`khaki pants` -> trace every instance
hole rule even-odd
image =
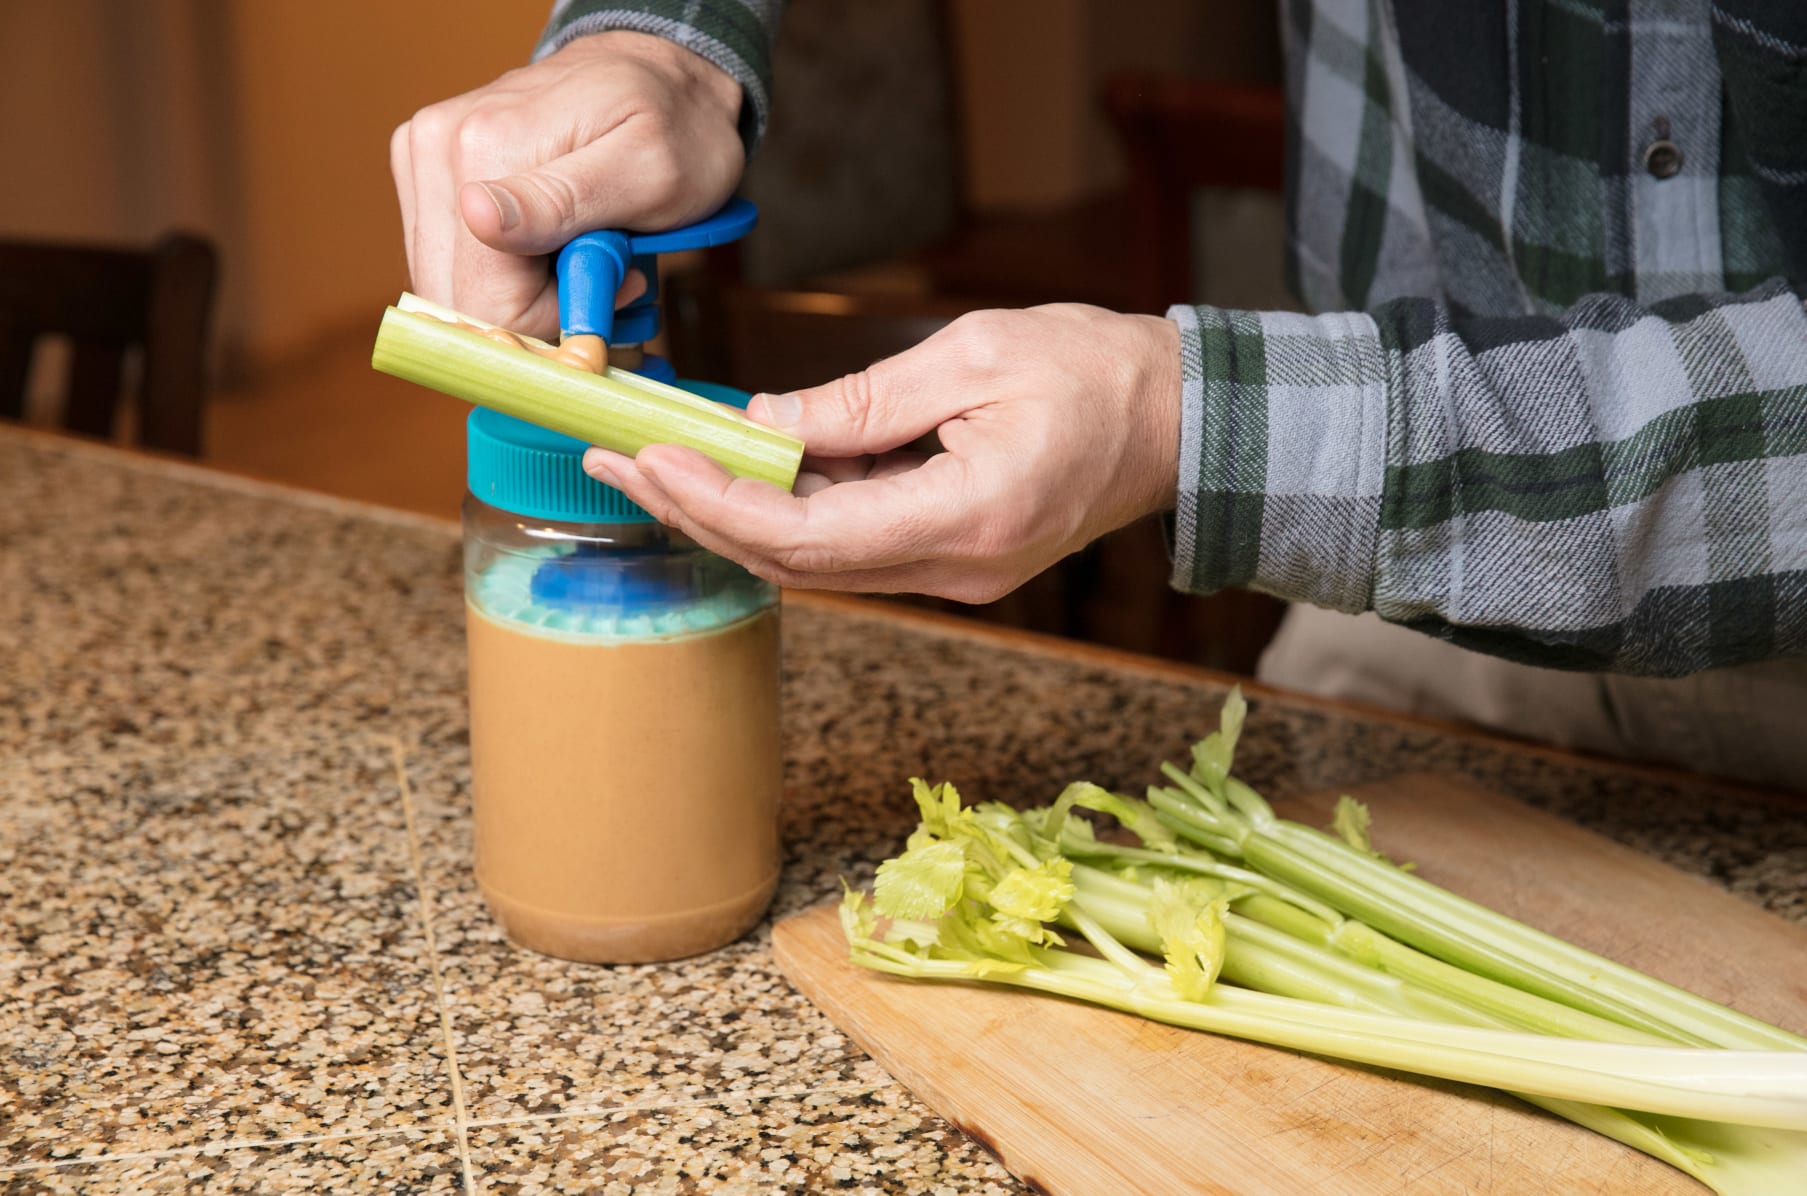
[[[1567,672],[1532,667],[1464,650],[1426,635],[1388,624],[1371,614],[1351,616],[1306,606],[1293,606],[1258,666],[1259,679],[1284,688],[1465,722],[1548,743],[1635,760],[1676,765],[1699,772],[1807,791],[1807,657],[1787,658],[1667,679]]]

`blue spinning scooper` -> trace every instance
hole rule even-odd
[[[654,339],[661,327],[657,258],[659,254],[719,246],[739,239],[752,229],[758,217],[754,204],[736,197],[712,216],[679,229],[649,234],[607,230],[587,232],[569,242],[557,256],[556,267],[562,336],[597,335],[610,347],[642,345]],[[647,291],[621,310],[615,309],[614,299],[630,267],[640,269],[647,281]],[[676,373],[665,358],[649,356],[633,371],[659,381],[674,382]],[[719,393],[731,390],[713,384],[685,382],[685,388],[728,403],[734,400]],[[745,406],[745,395],[741,395],[735,406]]]
[[[587,232],[569,242],[556,257],[561,337],[595,335],[610,349],[648,344],[660,331],[658,254],[724,245],[745,235],[756,223],[757,208],[737,197],[709,218],[675,230],[646,234],[603,229]],[[683,563],[656,544],[640,548],[579,542],[569,557],[544,563],[536,569],[529,589],[536,604],[573,611],[614,610],[652,612],[687,599],[688,579],[665,574]],[[470,430],[472,453],[492,451],[499,441],[572,460],[570,468],[581,475],[582,442],[492,411],[473,411]],[[647,523],[653,518],[618,491],[587,479],[573,479],[566,503],[547,516],[601,519],[617,523]],[[642,376],[675,385],[712,400],[744,409],[750,395],[722,384],[678,379],[668,359],[647,353],[628,369]],[[619,310],[614,300],[629,269],[639,269],[647,280],[646,292]]]

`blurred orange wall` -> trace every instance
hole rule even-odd
[[[390,131],[422,104],[478,85],[525,60],[549,7],[545,0],[160,0],[155,5],[104,0],[59,0],[54,4],[0,4],[0,146],[13,184],[0,189],[0,235],[141,241],[176,223],[201,228],[221,241],[227,268],[219,328],[235,363],[279,363],[376,315],[407,282],[397,210],[387,170]]]
[[[525,60],[551,5],[547,0],[60,0],[0,4],[0,152],[9,182],[0,191],[0,234],[142,241],[175,224],[199,228],[220,240],[227,263],[219,325],[228,365],[281,365],[329,339],[369,326],[406,280],[398,214],[386,164],[389,132],[419,106],[481,84]],[[964,125],[966,199],[976,209],[1055,206],[1111,186],[1121,171],[1094,99],[1099,82],[1124,64],[1222,78],[1270,78],[1274,0],[958,0],[950,6]]]
[[[308,4],[244,1],[230,6],[228,51],[235,75],[242,208],[246,215],[245,246],[249,252],[246,300],[256,314],[252,347],[260,356],[291,351],[314,337],[360,320],[373,326],[382,309],[407,283],[398,211],[388,168],[388,141],[393,128],[423,105],[479,85],[526,60],[549,6],[542,0],[309,0]]]

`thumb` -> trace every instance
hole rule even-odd
[[[966,410],[973,402],[950,378],[946,367],[936,367],[932,341],[823,385],[784,394],[758,394],[746,409],[752,418],[801,438],[812,456],[846,457],[887,452],[904,446]]]
[[[517,255],[549,254],[581,233],[603,225],[587,219],[574,189],[549,167],[493,180],[465,183],[458,194],[461,213],[473,236],[492,248]]]
[[[656,198],[643,187],[623,182],[623,158],[616,148],[599,141],[523,172],[499,178],[464,183],[459,192],[460,213],[473,236],[491,248],[518,255],[551,254],[575,237],[592,229],[637,227],[648,219],[662,217]]]

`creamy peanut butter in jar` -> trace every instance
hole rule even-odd
[[[778,711],[779,619],[776,588],[658,525],[621,495],[581,473],[581,442],[480,409],[469,424],[471,490],[463,508],[476,875],[486,903],[511,940],[535,951],[584,962],[625,963],[681,958],[729,943],[759,923],[776,887],[780,860],[777,819],[781,766]]]

